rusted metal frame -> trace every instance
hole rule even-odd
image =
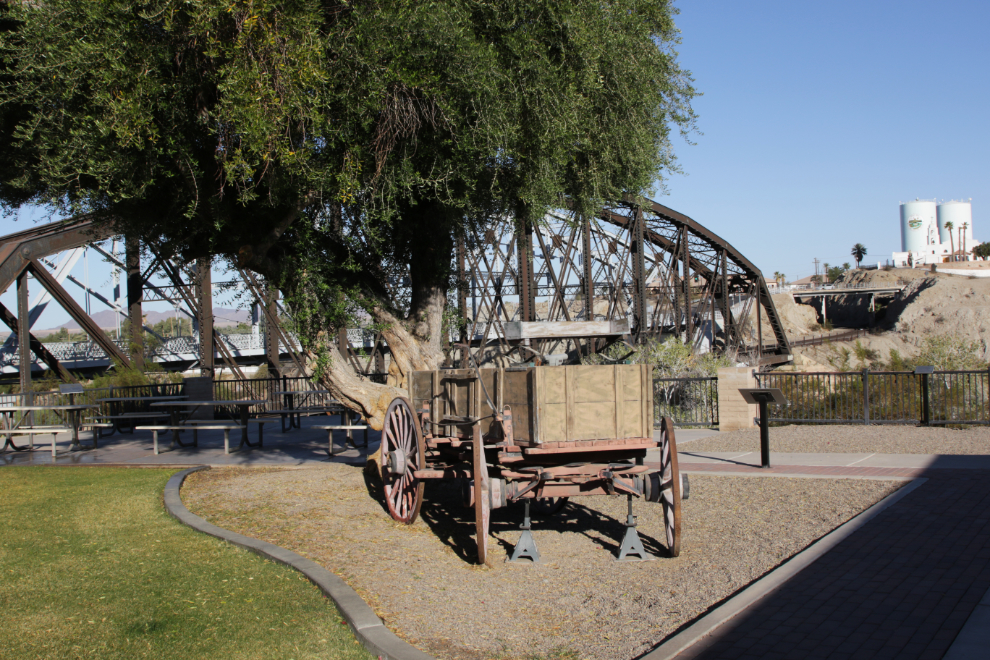
[[[727,254],[727,249],[721,248],[721,262],[720,275],[722,303],[723,332],[725,348],[728,349],[730,342],[732,321],[731,318],[731,303],[728,285]]]
[[[681,232],[682,236],[680,244],[682,251],[681,262],[685,317],[685,343],[690,345],[693,333],[692,318],[691,293],[691,273],[690,262],[691,256],[689,242],[689,233],[687,225],[681,225]]]
[[[109,337],[104,333],[48,271],[44,266],[32,259],[27,268],[41,284],[73,319],[104,351],[108,356],[126,366],[131,366],[131,362]],[[26,319],[23,313],[19,313],[19,320],[21,325],[25,325]],[[25,343],[25,350],[29,350],[29,344]],[[25,336],[30,333],[26,330]]]
[[[265,316],[266,320],[265,345],[266,364],[270,377],[279,378],[281,374],[281,369],[279,343],[279,333],[271,327],[270,317],[277,317],[277,300],[279,293],[275,287],[266,287],[263,300],[259,300],[258,304],[262,306],[262,312]]]
[[[740,315],[739,332],[737,347],[741,347],[746,348],[744,344],[746,332],[750,322],[750,316],[755,299],[756,285],[751,283],[746,292],[746,299],[744,303],[743,309]]]
[[[222,339],[222,335],[214,329],[212,334],[214,339],[213,344],[221,356],[221,358],[234,375],[240,380],[246,380],[246,376],[237,364],[234,356],[232,352]]]
[[[591,247],[591,222],[586,218],[581,218],[579,221],[581,225],[582,237],[583,281],[584,313],[586,321],[595,321],[594,304],[594,299],[595,291]],[[589,349],[592,344],[589,340]]]
[[[703,329],[705,320],[707,315],[711,322],[712,344],[714,347],[715,331],[715,288],[717,279],[714,277],[706,281],[703,291],[700,305],[698,308],[702,331],[697,332],[693,345],[695,350],[699,348],[704,338],[704,333]]]
[[[215,347],[212,302],[212,284],[211,259],[200,258],[196,260],[196,272],[195,285],[197,294],[198,306],[197,320],[199,325],[200,345],[200,370],[202,376],[213,378],[214,374]]]
[[[566,248],[563,252],[561,258],[561,269],[557,276],[561,283],[560,288],[560,307],[567,312],[566,320],[572,320],[569,314],[570,310],[566,299],[566,283],[573,269],[577,273],[578,267],[574,260],[574,255],[578,252],[576,240],[578,229],[577,223],[569,222],[570,233]],[[569,352],[572,341],[576,350],[580,351],[580,342],[576,339],[568,339],[555,343],[552,352],[556,352],[556,346],[563,342],[565,352]],[[555,318],[552,308],[549,316],[551,320]]]
[[[33,396],[31,382],[31,371],[32,363],[30,347],[30,340],[24,342],[24,338],[30,336],[28,277],[28,268],[24,268],[18,273],[16,281],[17,287],[16,293],[17,297],[18,317],[19,322],[17,326],[19,362],[19,383],[23,405],[32,405]]]
[[[619,311],[619,301],[621,297],[623,303],[625,303],[624,296],[625,292],[624,279],[627,266],[629,254],[629,241],[622,243],[617,239],[613,239],[617,245],[621,245],[621,251],[617,248],[615,253],[618,263],[615,269],[616,272],[612,281],[613,290],[613,294],[611,298],[609,310],[609,318],[612,318],[621,313],[625,314],[628,310]]]
[[[301,375],[308,375],[298,356],[296,348],[282,327],[277,315],[277,305],[272,305],[263,307],[268,324],[268,328],[276,333],[279,340],[285,345],[289,352],[290,357]],[[237,270],[243,279],[248,285],[257,300],[263,300],[262,290],[256,279],[251,272],[242,268]]]
[[[492,283],[491,296],[489,296],[488,287],[481,287],[481,304],[476,311],[475,317],[472,321],[473,328],[477,328],[477,320],[481,315],[483,309],[486,305],[489,311],[488,318],[481,340],[481,345],[483,346],[494,323],[499,313],[498,307],[496,305],[496,294],[494,290],[493,275],[487,256],[482,249],[479,253],[483,261],[488,274],[487,277],[488,281]],[[480,274],[477,261],[468,253],[467,257],[472,269],[475,279],[479,278]],[[503,271],[505,273],[506,266]]]
[[[654,333],[659,337],[663,332],[663,318],[669,309],[672,323],[675,323],[676,307],[673,303],[676,299],[676,287],[673,274],[675,272],[676,258],[675,254],[661,249],[661,254],[658,258],[655,250],[654,257],[655,261],[658,265],[658,269],[660,280],[660,286],[657,292],[657,299],[651,323]]]
[[[637,206],[633,209],[632,229],[630,233],[630,256],[632,260],[633,301],[634,323],[633,335],[637,343],[643,338],[648,323],[646,317],[647,302],[646,297],[646,281],[644,240],[645,242],[644,221],[642,210]]]
[[[560,283],[559,292],[559,302],[561,309],[568,311],[565,315],[566,320],[570,321],[569,310],[566,300],[566,283],[572,269],[577,270],[577,265],[574,263],[573,256],[577,251],[577,247],[575,241],[577,234],[577,224],[571,224],[567,245],[563,251],[561,257],[561,270],[556,276]],[[553,306],[557,304],[555,300],[548,314],[549,320],[554,320],[554,310]]]
[[[571,321],[570,315],[566,307],[566,302],[564,299],[562,287],[554,271],[551,259],[548,255],[545,243],[542,236],[542,232],[536,230],[535,234],[538,240],[544,259],[545,265],[555,291],[554,302],[561,301],[563,315],[566,321]],[[551,311],[553,307],[548,303],[548,314],[547,321],[552,321],[553,319]]]
[[[0,292],[5,291],[13,284],[29,259],[37,258],[70,249],[83,246],[95,240],[102,240],[115,234],[106,228],[94,225],[91,216],[82,216],[57,223],[43,225],[5,236],[6,242],[0,246]]]
[[[467,290],[469,285],[467,278],[465,253],[466,249],[463,235],[457,238],[456,250],[457,266],[457,279],[458,293],[457,297],[461,320],[461,330],[459,340],[461,344],[468,344],[468,321],[469,317],[467,307]],[[467,368],[469,360],[467,354],[462,354],[462,368]],[[470,347],[464,350],[469,351]]]
[[[533,227],[528,223],[523,222],[518,226],[516,232],[518,261],[517,276],[517,292],[519,299],[520,320],[528,322],[536,321],[535,304],[532,240]]]
[[[763,278],[760,270],[726,241],[686,216],[653,201],[651,210],[657,215],[673,221],[678,221],[689,227],[692,233],[710,245],[713,249],[724,248],[728,253],[732,260],[746,275],[749,280],[757,280]],[[779,351],[789,352],[789,344],[783,326],[772,299],[769,299],[765,307],[773,328]]]
[[[197,285],[188,285],[183,281],[180,270],[167,259],[161,257],[154,249],[150,248],[152,252],[157,258],[157,262],[189,310],[200,326],[200,354],[201,366],[204,353],[203,344],[203,338],[204,332],[202,318],[202,306],[200,302],[202,291],[194,292],[201,284],[197,281]],[[244,375],[237,364],[232,353],[225,344],[221,335],[212,326],[212,283],[210,289],[210,336],[212,340],[208,343],[217,348],[224,362],[239,379],[245,379]],[[211,378],[213,373],[212,349],[210,353],[211,357],[209,371]]]
[[[128,339],[128,352],[135,368],[142,371],[144,367],[143,324],[143,316],[142,305],[144,278],[142,277],[140,259],[140,243],[137,237],[129,236],[125,238],[126,254],[126,286],[128,306],[128,317],[130,324],[130,335]]]
[[[487,343],[489,334],[499,313],[494,300],[494,287],[492,293],[492,298],[488,298],[486,290],[482,288],[482,304],[488,303],[490,312],[479,346],[479,352]],[[496,256],[503,261],[501,279],[504,288],[505,276],[510,270],[509,260],[503,256],[499,245],[495,245],[493,249],[493,260]],[[505,339],[503,334],[496,329],[496,339],[501,349],[507,353],[511,352],[512,348]],[[478,250],[488,272],[488,278],[491,282],[494,275],[484,250]],[[478,262],[468,252],[467,256],[477,279],[478,267]],[[514,245],[515,237],[510,239],[508,250],[510,254]],[[473,326],[477,327],[477,315],[473,321]],[[478,315],[480,316],[481,310],[479,306]],[[504,303],[500,306],[504,309]],[[506,320],[509,320],[506,313]]]
[[[340,328],[337,332],[337,345],[338,351],[350,365],[356,374],[361,372],[360,364],[356,352],[350,344],[346,328]]]
[[[77,381],[68,370],[58,361],[56,357],[49,352],[42,342],[29,332],[28,334],[30,349],[34,354],[48,366],[50,370],[58,374],[63,381],[69,383],[76,383]],[[18,340],[20,339],[18,318],[0,302],[0,318],[10,329],[13,333],[18,334]]]

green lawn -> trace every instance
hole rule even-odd
[[[185,527],[166,514],[162,502],[162,489],[173,470],[86,468],[1,467],[0,482],[0,658],[217,658],[370,658],[369,654],[357,643],[334,605],[297,572]]]

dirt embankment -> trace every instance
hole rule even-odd
[[[918,354],[927,336],[948,335],[962,340],[979,342],[983,361],[990,358],[990,279],[951,275],[916,269],[896,269],[889,271],[853,271],[844,275],[837,284],[883,285],[898,284],[905,286],[873,320],[868,310],[869,296],[838,296],[828,303],[828,316],[838,324],[842,319],[859,321],[848,325],[871,328],[876,332],[858,340],[861,346],[876,353],[881,361],[888,361],[891,350],[897,350],[903,358],[911,358]],[[831,370],[828,360],[844,348],[852,350],[857,342],[837,342],[831,345],[796,348],[795,353],[798,366],[819,367],[823,370]],[[799,338],[803,333],[788,326],[789,337]],[[816,313],[812,307],[801,305],[812,312]]]

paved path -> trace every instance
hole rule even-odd
[[[701,660],[813,658],[885,658],[966,660],[990,658],[990,456],[847,454],[771,454],[771,469],[761,469],[759,452],[690,452],[690,436],[679,450],[680,468],[690,474],[837,478],[926,479],[921,486],[885,510],[794,577],[676,657],[680,660]],[[656,460],[655,452],[649,452],[648,464]]]

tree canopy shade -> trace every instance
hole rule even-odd
[[[433,2],[281,0],[26,1],[5,3],[0,35],[0,146],[4,157],[0,195],[8,208],[31,201],[66,214],[89,213],[182,259],[217,254],[260,273],[284,291],[307,349],[329,388],[374,417],[382,393],[348,373],[328,337],[359,306],[381,324],[392,353],[395,383],[411,370],[438,366],[440,331],[455,240],[507,215],[529,224],[565,201],[586,212],[625,194],[645,194],[661,173],[674,167],[670,131],[690,132],[694,126],[692,79],[677,63],[675,10],[668,1],[624,0],[450,0]],[[412,291],[404,300],[391,293],[396,277],[409,277]]]

